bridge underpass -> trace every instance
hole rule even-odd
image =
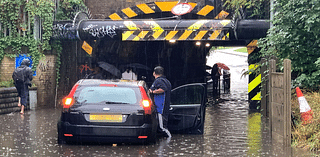
[[[208,5],[200,7],[195,3],[189,3],[194,7],[192,11],[180,16],[176,16],[171,13],[171,9],[163,9],[164,1],[161,5],[157,4],[160,10],[154,9],[154,13],[139,12],[135,11],[135,6],[123,9],[121,13],[114,13],[109,16],[110,19],[102,20],[92,20],[84,13],[79,13],[75,20],[70,22],[62,21],[55,21],[53,38],[67,41],[63,48],[70,49],[70,45],[76,45],[74,49],[71,48],[71,52],[63,54],[65,59],[75,55],[78,57],[71,67],[75,67],[73,71],[77,72],[76,77],[73,82],[84,77],[87,72],[83,73],[83,69],[77,67],[87,67],[84,71],[91,68],[96,61],[103,61],[113,65],[120,69],[125,65],[134,63],[138,63],[146,66],[151,69],[157,65],[161,65],[166,69],[165,73],[172,83],[174,87],[185,84],[197,82],[206,83],[206,56],[209,52],[211,46],[248,46],[249,53],[253,52],[257,44],[252,40],[257,39],[265,36],[269,26],[269,22],[265,20],[238,20],[234,21],[227,19],[231,17],[228,13],[222,10],[215,10],[216,14],[214,18],[206,19],[206,15],[214,9]],[[152,70],[141,70],[138,75],[139,79],[145,76],[148,83],[152,83]],[[253,92],[249,98],[255,98],[259,97],[258,83],[254,85]],[[158,19],[138,19],[141,18],[150,18],[154,17]],[[67,78],[69,74],[61,72]],[[177,1],[176,3],[170,7],[178,5]],[[197,41],[202,44],[196,45]],[[148,2],[146,5],[151,6]],[[134,14],[130,11],[137,12]],[[65,63],[64,66],[69,66]],[[65,90],[69,91],[67,87]],[[210,46],[205,45],[210,44]]]

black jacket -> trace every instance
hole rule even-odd
[[[25,79],[24,83],[30,86],[31,84],[31,82],[33,78],[33,73],[31,68],[29,67],[30,63],[29,59],[23,59],[21,63],[21,67],[20,65],[21,68],[27,67],[25,69],[24,76],[25,74]]]

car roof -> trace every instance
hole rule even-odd
[[[145,81],[139,80],[132,80],[116,79],[82,79],[78,81],[77,84],[82,85],[93,85],[108,84],[112,84],[118,86],[136,87],[140,86],[144,86],[146,85]]]

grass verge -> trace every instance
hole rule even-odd
[[[302,88],[302,92],[313,112],[313,118],[311,122],[311,123],[303,125],[301,120],[300,109],[298,99],[295,91],[292,91],[293,95],[291,100],[293,117],[292,134],[292,146],[305,149],[305,150],[318,151],[320,150],[320,116],[319,118],[320,110],[320,93],[312,91],[304,90]]]
[[[248,53],[247,50],[247,48],[245,47],[241,48],[234,50],[238,52]]]

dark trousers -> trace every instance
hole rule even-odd
[[[18,82],[14,84],[16,85],[15,86],[17,90],[18,94],[18,95],[21,99],[21,105],[25,106],[25,107],[27,106],[27,102],[29,93],[29,89],[27,84]]]
[[[230,91],[230,74],[228,75],[224,75],[223,78],[224,92],[225,93],[229,93]]]
[[[219,98],[220,96],[220,87],[219,89],[220,86],[220,82],[219,84],[220,80],[219,78],[214,78],[213,81],[213,97],[215,98]]]

